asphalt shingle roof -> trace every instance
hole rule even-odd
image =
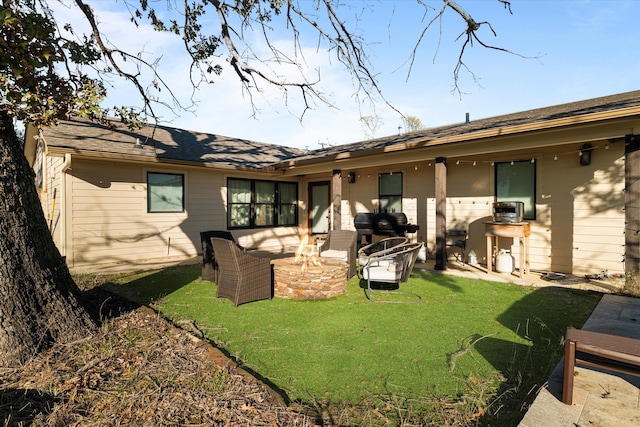
[[[163,126],[148,126],[136,131],[131,131],[115,121],[117,128],[113,130],[86,120],[77,119],[66,121],[61,121],[59,125],[42,130],[48,146],[77,151],[122,155],[178,162],[185,162],[244,168],[261,168],[283,164],[290,161],[330,158],[345,153],[374,151],[407,144],[425,143],[443,138],[489,130],[538,123],[558,119],[582,116],[589,114],[640,106],[640,91],[624,93],[493,117],[412,132],[310,151],[213,134],[202,133]]]
[[[600,112],[640,106],[640,90],[569,103],[476,120],[472,120],[468,123],[460,123],[425,129],[418,131],[368,140],[316,150],[294,160],[301,160],[313,158],[332,157],[345,153],[351,153],[360,151],[377,150],[394,146],[415,143],[424,143],[452,136],[468,134],[481,131],[536,123],[565,118],[574,117]]]
[[[80,152],[106,153],[181,162],[206,163],[246,168],[260,168],[297,156],[304,154],[304,150],[263,143],[237,138],[184,130],[163,126],[147,126],[139,130],[129,130],[114,119],[115,131],[87,120],[74,119],[60,122],[57,126],[43,129],[43,134],[48,146]]]

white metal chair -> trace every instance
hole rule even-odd
[[[357,253],[358,266],[357,271],[359,279],[363,279],[362,270],[367,263],[370,256],[377,252],[393,248],[393,247],[409,243],[409,239],[405,237],[389,237],[367,245],[359,249]]]
[[[417,297],[409,302],[419,302],[422,298],[415,293],[398,291],[400,284],[407,282],[423,244],[422,242],[419,243],[408,243],[395,246],[371,254],[362,268],[362,272],[363,280],[366,280],[367,286],[365,293],[369,300],[379,302],[406,302],[402,301],[375,299],[371,296],[374,292],[397,293],[408,294]],[[397,289],[374,289],[371,283],[383,283],[396,285]]]

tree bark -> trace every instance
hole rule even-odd
[[[34,174],[23,153],[22,146],[16,135],[12,120],[5,112],[0,112],[0,366],[14,366],[26,360],[55,342],[67,343],[90,335],[98,325],[96,320],[82,302],[81,295],[49,232],[35,187]]]

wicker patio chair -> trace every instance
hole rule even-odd
[[[403,292],[398,290],[401,283],[406,283],[414,266],[423,243],[408,243],[396,246],[373,253],[368,258],[366,263],[362,268],[363,279],[367,282],[365,293],[369,300],[379,302],[405,302],[399,301],[380,299],[375,299],[371,296],[374,292],[403,293],[417,297],[408,302],[417,302],[422,299],[419,295],[409,292]],[[376,283],[391,284],[396,286],[392,289],[387,288],[377,289],[372,288],[372,283]]]
[[[357,255],[358,264],[357,269],[358,278],[363,279],[362,270],[363,266],[367,264],[369,257],[373,254],[399,245],[403,245],[409,243],[409,238],[397,236],[399,237],[388,237],[362,247],[358,250]]]
[[[272,271],[270,259],[256,256],[245,252],[232,241],[215,237],[210,239],[214,248],[215,258],[218,266],[217,297],[224,297],[232,300],[236,306],[248,302],[273,298]]]
[[[319,252],[320,257],[339,259],[348,263],[349,267],[347,280],[354,276],[356,273],[356,255],[357,233],[356,231],[346,230],[334,230],[329,232],[325,241],[320,247]]]
[[[210,238],[215,237],[225,239],[233,242],[237,244],[232,234],[228,231],[216,230],[200,232],[202,251],[202,270],[201,275],[202,279],[211,281],[217,283],[218,279],[218,271],[213,248]]]

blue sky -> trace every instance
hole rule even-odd
[[[358,30],[367,44],[372,69],[377,73],[381,89],[388,100],[406,115],[418,117],[427,128],[464,121],[466,113],[475,119],[640,89],[640,37],[637,31],[637,20],[640,15],[640,0],[511,0],[512,16],[495,0],[461,0],[457,1],[478,21],[489,21],[498,37],[486,30],[481,31],[485,42],[510,50],[522,56],[486,50],[476,44],[467,54],[465,61],[478,80],[462,70],[460,83],[463,94],[452,93],[454,69],[462,40],[455,41],[464,28],[458,16],[449,11],[440,26],[435,26],[427,33],[409,77],[407,61],[423,26],[435,13],[431,9],[424,19],[415,0],[387,0],[362,2],[347,0],[341,10],[349,23],[359,14]],[[314,149],[325,143],[338,145],[366,139],[366,134],[359,117],[376,114],[382,123],[375,136],[397,134],[402,123],[400,116],[381,102],[373,104],[356,100],[351,78],[335,60],[330,63],[326,54],[315,54],[315,37],[303,33],[309,43],[304,49],[311,69],[321,67],[320,89],[330,97],[335,109],[319,104],[300,119],[301,103],[294,93],[285,101],[280,91],[267,87],[253,98],[259,112],[254,117],[250,102],[234,75],[227,69],[214,85],[203,86],[195,94],[197,109],[175,115],[168,110],[160,111],[169,126],[283,145]],[[186,57],[181,53],[179,41],[146,29],[134,30],[120,1],[90,1],[109,39],[121,47],[145,51],[149,58],[161,55],[160,72],[183,103],[188,104],[190,95]],[[105,106],[137,103],[132,86],[115,80]],[[290,46],[290,39],[286,33],[277,31],[274,38],[280,46]],[[438,0],[426,0],[427,4],[439,10],[442,3]],[[79,22],[74,10],[62,10],[75,22]],[[252,48],[259,51],[264,47],[256,40],[252,40]],[[309,0],[301,0],[302,5],[311,5]]]

